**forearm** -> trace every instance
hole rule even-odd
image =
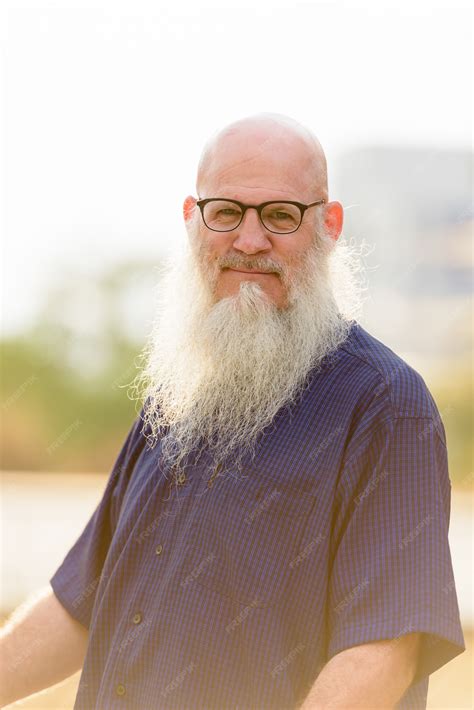
[[[83,663],[88,641],[88,631],[67,612],[57,599],[49,585],[40,591],[15,610],[0,632],[0,708],[57,683],[79,670]]]
[[[394,653],[394,648],[400,641],[388,640],[371,644],[365,644],[348,649],[334,656],[323,668],[300,710],[324,710],[328,709],[351,710],[355,709],[372,710],[393,710],[413,679],[418,640],[415,635],[405,637],[403,642],[404,654]]]

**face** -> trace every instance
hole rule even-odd
[[[254,209],[247,210],[241,224],[231,232],[217,232],[205,227],[194,197],[187,197],[184,206],[185,221],[197,220],[194,236],[201,264],[217,301],[238,294],[242,282],[249,281],[258,284],[268,299],[280,309],[288,308],[289,285],[296,279],[309,248],[314,243],[316,210],[328,212],[322,219],[334,232],[334,216],[339,203],[322,204],[307,209],[298,231],[288,234],[275,234],[265,228]],[[299,137],[264,136],[238,133],[221,141],[203,170],[198,183],[200,199],[213,198],[235,199],[246,204],[258,205],[263,202],[290,200],[308,204],[326,197],[323,190],[316,190],[314,176],[315,160],[308,157],[308,147]]]

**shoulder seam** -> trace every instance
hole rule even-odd
[[[431,416],[425,416],[399,415],[395,416],[391,415],[390,417],[387,417],[380,421],[376,428],[365,437],[357,449],[343,465],[343,470],[349,465],[359,452],[366,440],[374,435],[385,425],[389,422],[394,423],[398,420],[422,420],[435,421],[435,418]],[[436,426],[433,427],[433,428],[442,444],[446,447],[446,445],[440,436]]]
[[[385,378],[382,371],[371,362],[358,353],[351,350],[344,344],[341,349],[345,351],[349,355],[357,359],[371,368],[371,370],[375,371],[379,377],[387,392],[392,416],[396,418],[395,408],[393,398],[393,391],[391,387],[389,387],[391,380]],[[397,365],[394,369],[399,370],[401,366]],[[401,363],[406,366],[408,364],[401,360]],[[398,356],[394,352],[394,355]]]
[[[380,421],[376,428],[372,432],[368,432],[360,444],[357,449],[343,465],[343,471],[351,464],[352,460],[356,457],[366,440],[374,436],[383,426],[387,424],[387,422],[392,422],[394,418],[391,416]]]
[[[381,376],[382,376],[382,374],[378,368],[366,359],[365,359],[358,354],[358,353],[351,350],[344,344],[341,346],[341,350],[343,350],[350,355],[358,359],[366,364],[374,370]]]
[[[413,376],[421,381],[430,396],[432,395],[428,390],[421,374],[408,363],[395,353],[393,353],[397,360],[393,368],[385,376],[382,370],[367,359],[343,345],[341,349],[349,355],[357,359],[368,366],[371,370],[375,371],[381,380],[380,385],[384,386],[392,415],[394,419],[401,418],[434,418],[433,414],[405,415],[400,413],[400,407],[395,406],[394,390],[392,384],[398,373],[404,372],[409,376]]]

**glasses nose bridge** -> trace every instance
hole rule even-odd
[[[262,205],[241,205],[242,212],[242,216],[239,225],[239,227],[243,224],[246,214],[249,209],[253,209],[257,212],[258,220],[261,226],[266,229],[265,225],[262,219]]]

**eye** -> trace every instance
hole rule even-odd
[[[272,209],[271,211],[267,212],[265,216],[269,219],[273,221],[284,222],[294,222],[296,218],[296,215],[287,211],[280,209]]]
[[[263,210],[262,215],[262,220],[269,229],[281,233],[294,231],[298,226],[301,220],[299,208],[294,204],[282,202],[267,205]]]
[[[288,219],[292,219],[292,216],[289,214],[280,210],[278,210],[271,213],[274,218],[283,220]]]
[[[239,210],[232,208],[228,207],[230,208],[224,208],[217,211],[217,215],[228,216],[233,216],[239,213]]]

